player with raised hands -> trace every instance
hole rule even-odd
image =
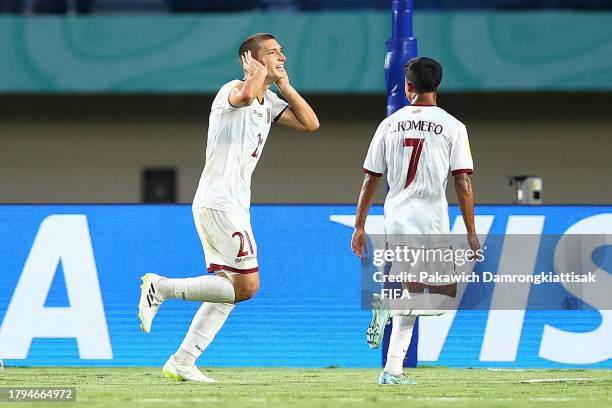
[[[258,292],[260,282],[257,247],[250,220],[251,176],[260,158],[272,124],[277,123],[300,130],[315,131],[319,126],[318,118],[312,108],[291,85],[285,67],[286,58],[279,43],[271,34],[261,33],[248,37],[239,47],[239,56],[245,79],[231,81],[223,85],[213,101],[209,121],[205,164],[192,205],[195,225],[203,246],[209,275],[183,279],[173,279],[150,273],[144,275],[139,307],[139,316],[144,333],[150,332],[153,319],[163,301],[170,299],[177,299],[203,302],[178,350],[168,359],[163,368],[163,375],[178,380],[189,380],[201,382],[217,382],[197,369],[195,362],[212,341],[237,303],[250,299]],[[273,83],[280,91],[282,98],[269,89]]]

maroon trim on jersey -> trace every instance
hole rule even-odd
[[[379,177],[383,176],[382,175],[382,173],[377,173],[369,170],[365,168],[363,168],[363,172],[372,176]]]
[[[288,105],[284,107],[279,114],[277,114],[273,120],[273,123],[276,123],[281,116],[290,105]]]
[[[411,106],[428,107],[434,107],[438,105],[434,104],[410,104],[412,105],[408,105]]]
[[[468,174],[468,175],[473,173],[473,169],[457,169],[452,171],[452,176],[456,176],[456,175],[464,173]]]
[[[232,267],[225,265],[213,264],[209,264],[211,265],[207,268],[209,273],[213,273],[217,271],[224,270],[232,272],[235,272],[243,274],[247,274],[254,273],[259,271],[258,267],[247,269],[240,269]]]

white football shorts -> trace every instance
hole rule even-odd
[[[222,271],[245,274],[258,272],[257,248],[250,222],[250,215],[223,211],[207,208],[194,208],[193,213],[195,225],[203,247],[208,272],[212,273]]]
[[[409,261],[396,261],[392,263],[389,275],[402,276],[406,277],[411,274],[410,282],[402,282],[402,287],[408,290],[408,295],[398,299],[391,299],[388,304],[392,310],[412,310],[412,315],[423,316],[434,316],[443,314],[448,310],[456,310],[456,303],[457,283],[449,283],[448,279],[455,275],[455,268],[454,259],[443,259],[443,254],[453,250],[449,247],[441,248],[406,248],[412,254],[418,255]],[[404,249],[405,245],[388,244],[388,248],[395,251]]]

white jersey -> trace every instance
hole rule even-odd
[[[473,173],[473,165],[467,132],[465,125],[441,108],[434,106],[406,106],[382,121],[377,130],[370,145],[363,167],[365,172],[378,176],[386,172],[389,189],[384,206],[385,230],[387,237],[387,242],[399,244],[414,244],[416,239],[418,246],[444,246],[448,243],[446,235],[450,234],[446,186],[449,170],[454,175],[461,173]]]
[[[209,122],[205,164],[193,202],[193,208],[206,208],[234,212],[248,212],[250,207],[251,185],[252,174],[258,162],[267,139],[271,125],[289,105],[272,91],[267,90],[262,104],[256,98],[250,106],[239,108],[233,107],[229,101],[230,90],[242,82],[235,80],[223,85],[213,101]]]

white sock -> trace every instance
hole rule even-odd
[[[201,276],[193,278],[177,279],[162,278],[156,284],[162,296],[166,299],[173,298],[185,300],[218,303],[233,303],[235,299],[235,291],[232,282],[228,279],[221,276],[211,275],[209,276]]]
[[[410,344],[412,334],[416,319],[416,316],[408,316],[398,315],[393,317],[393,324],[387,356],[387,360],[384,370],[385,371],[393,375],[400,376],[403,371],[403,362]]]
[[[197,359],[213,340],[217,333],[221,328],[235,305],[227,303],[203,303],[195,315],[188,331],[180,347],[174,355],[178,364],[192,366]]]

